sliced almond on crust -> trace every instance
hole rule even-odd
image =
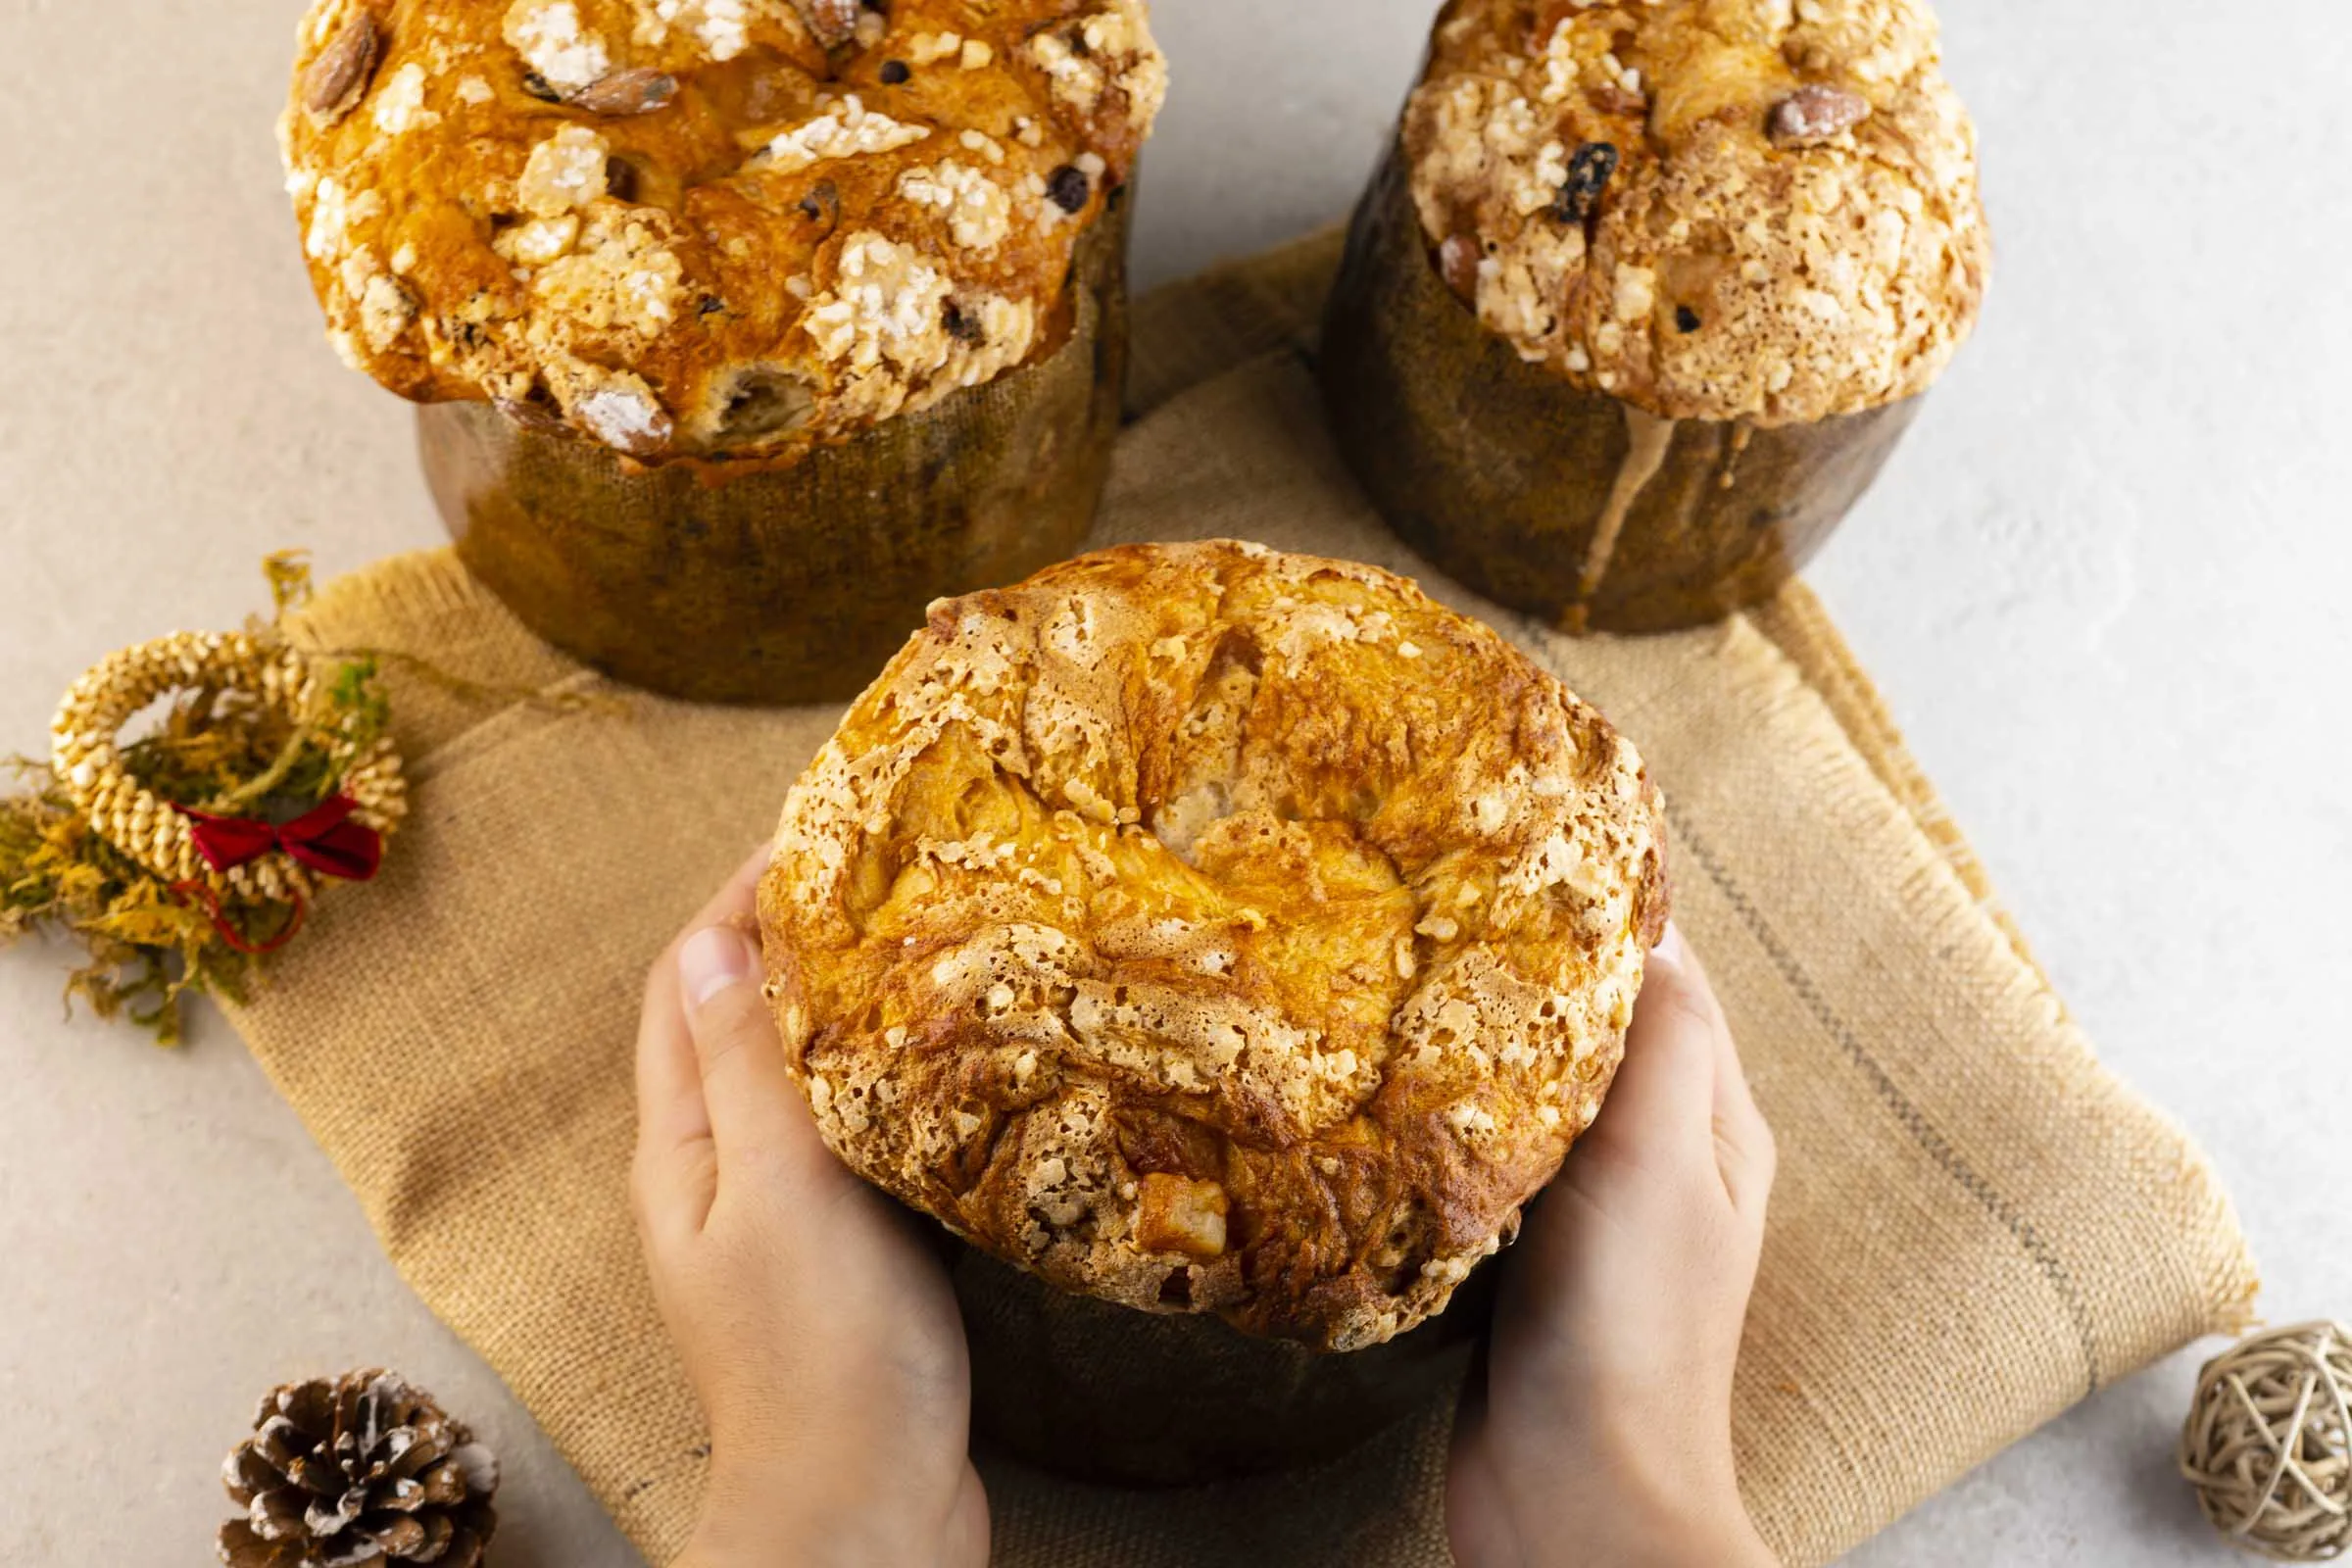
[[[675,98],[679,83],[673,75],[649,68],[636,68],[612,73],[569,97],[570,105],[598,115],[618,118],[642,115],[662,108]]]
[[[1440,248],[1440,269],[1448,287],[1466,303],[1476,305],[1480,265],[1483,259],[1483,248],[1474,234],[1450,235]]]
[[[1860,124],[1872,112],[1870,103],[1857,93],[1825,85],[1806,85],[1778,104],[1771,115],[1768,128],[1771,140],[1781,147],[1803,147],[1823,144]]]
[[[793,8],[813,36],[827,49],[837,48],[854,40],[857,33],[860,5],[858,0],[792,0]]]
[[[372,14],[363,9],[353,17],[305,71],[301,85],[304,106],[319,125],[331,125],[348,114],[365,94],[381,53],[381,37]]]

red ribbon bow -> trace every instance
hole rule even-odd
[[[365,882],[375,877],[382,859],[382,838],[377,832],[352,819],[358,803],[340,794],[300,816],[278,825],[252,819],[223,817],[176,807],[190,822],[193,840],[201,856],[216,871],[226,872],[253,861],[275,850],[283,850],[293,860],[323,875],[342,880]]]

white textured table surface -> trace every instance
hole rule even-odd
[[[2351,19],[2338,0],[2272,0],[2256,40],[2228,23],[2177,27],[2135,0],[1981,0],[1947,17],[1949,69],[1981,120],[2000,260],[1986,321],[1884,480],[1814,575],[2066,994],[2120,1071],[2186,1121],[2222,1164],[2266,1267],[2274,1318],[2352,1313],[2352,1207],[2344,1201],[2352,1055],[2338,992],[2351,973],[2352,612],[2352,295],[2341,282],[2352,234]],[[56,693],[115,646],[176,628],[234,625],[258,603],[262,553],[306,545],[329,573],[438,539],[397,403],[340,368],[321,342],[279,188],[270,129],[300,0],[8,0],[0,15],[0,750],[41,748]],[[216,1468],[259,1392],[279,1379],[359,1363],[397,1364],[476,1419],[507,1457],[505,1568],[620,1568],[637,1560],[494,1378],[421,1309],[376,1251],[352,1199],[216,1016],[175,1055],[58,1011],[58,952],[21,951],[0,967],[0,1564],[196,1563],[222,1510]],[[1146,283],[1285,237],[1346,209],[1409,80],[1433,0],[1162,0],[1158,23],[1178,82],[1152,155],[1138,245]],[[1854,1556],[1859,1565],[2194,1564],[2224,1559],[2170,1472],[2169,1448],[2195,1364],[2190,1356],[2097,1397]]]

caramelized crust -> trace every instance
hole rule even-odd
[[[790,1060],[830,1146],[858,1172],[981,1247],[1064,1288],[1149,1310],[1215,1312],[1245,1331],[1340,1350],[1378,1344],[1439,1312],[1474,1265],[1497,1249],[1596,1111],[1615,1070],[1646,953],[1666,921],[1662,808],[1633,748],[1596,713],[1494,633],[1378,569],[1225,543],[1106,550],[1010,588],[945,602],[848,716],[787,799],[760,903],[769,986]]]
[[[340,353],[394,391],[420,401],[490,399],[540,410],[643,462],[694,454],[782,456],[926,406],[1052,352],[1068,328],[1065,287],[1076,243],[1126,177],[1164,94],[1165,70],[1136,0],[318,0],[302,25],[293,99],[279,128],[314,282]]]
[[[1989,268],[1989,242],[1978,191],[1975,129],[1939,69],[1937,24],[1921,0],[1450,0],[1437,27],[1430,64],[1404,117],[1403,143],[1424,230],[1449,285],[1526,358],[1664,417],[1796,423],[1862,412],[1925,391],[1974,326]]]

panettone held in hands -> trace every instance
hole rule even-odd
[[[1047,571],[1014,588],[946,601],[847,717],[788,798],[760,903],[770,987],[787,1052],[828,1143],[854,1169],[971,1242],[1064,1288],[1151,1311],[1215,1313],[1242,1331],[1341,1350],[1380,1344],[1440,1312],[1473,1266],[1499,1248],[1598,1107],[1615,1071],[1645,957],[1667,919],[1663,814],[1637,754],[1603,719],[1495,634],[1375,568],[1220,542],[1112,549]]]

